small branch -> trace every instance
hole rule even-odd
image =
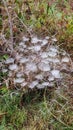
[[[10,36],[12,45],[11,49],[13,50],[13,43],[14,45],[13,40],[13,35],[12,22],[11,17],[8,10],[7,5],[5,0],[2,0],[6,10],[8,17],[10,30]]]
[[[5,51],[1,51],[0,49],[0,55],[9,54],[10,55],[12,53]]]
[[[24,23],[22,20],[22,18],[21,20],[15,12],[16,17],[18,18],[25,28],[30,36],[31,38],[31,33],[28,28]]]

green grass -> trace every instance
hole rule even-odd
[[[0,119],[1,117],[0,124],[0,129],[9,130],[29,130],[48,130],[52,129],[54,130],[58,130],[59,128],[62,130],[72,130],[73,128],[73,110],[69,96],[65,96],[64,93],[64,89],[62,93],[62,91],[61,87],[58,93],[57,91],[57,87],[55,91],[54,89],[53,92],[49,90],[44,90],[40,93],[38,90],[37,94],[36,92],[34,97],[34,92],[26,93],[14,91],[14,92],[10,90],[8,91],[9,90],[4,91],[2,88],[2,92],[0,89],[1,94],[0,92]],[[27,99],[29,95],[29,97],[28,102],[25,98],[25,95]],[[50,96],[49,94],[50,92]],[[41,96],[38,96],[39,95]]]
[[[1,8],[2,6],[1,21],[1,25],[2,23],[1,28],[4,30],[0,32],[4,35],[6,39],[10,39],[11,35],[10,33],[12,30],[14,38],[13,40],[16,42],[20,41],[20,36],[21,36],[26,32],[32,33],[33,30],[33,32],[37,32],[37,34],[43,34],[56,35],[57,39],[61,42],[60,43],[64,42],[66,45],[66,47],[65,48],[69,50],[72,48],[73,48],[73,14],[72,6],[68,0],[61,0],[64,2],[62,2],[59,0],[53,1],[55,2],[48,0],[36,1],[32,0],[24,1],[25,0],[18,1],[20,0],[11,1],[9,4],[9,0],[5,3],[2,3]],[[11,7],[11,9],[8,8],[9,14],[9,16],[6,11],[6,6],[9,7]],[[9,17],[12,25],[12,29],[10,28],[9,21]],[[71,2],[73,1],[71,0],[70,0]],[[31,30],[32,27],[32,31]]]
[[[73,108],[72,103],[73,105],[72,96],[72,87],[65,88],[64,86],[60,86],[60,89],[58,90],[59,85],[54,89],[41,92],[38,91],[26,93],[22,92],[17,92],[19,91],[13,89],[13,86],[8,86],[8,89],[5,85],[1,85],[0,88],[0,130],[72,130],[73,128]],[[63,0],[63,3],[61,0],[57,0],[53,3],[49,0],[43,0],[38,2],[33,0],[29,0],[24,3],[24,0],[10,0],[12,1],[7,0],[5,5],[2,0],[1,3],[0,8],[2,9],[0,17],[0,30],[1,36],[3,35],[5,39],[5,40],[1,39],[1,43],[0,43],[2,50],[8,46],[10,40],[12,35],[9,33],[12,31],[13,35],[13,39],[15,43],[17,43],[21,40],[20,37],[21,37],[27,32],[31,34],[32,33],[36,33],[41,36],[46,35],[56,35],[56,36],[58,40],[58,44],[64,43],[62,47],[68,51],[72,54],[73,54],[73,11],[71,7],[71,6],[67,0]],[[1,53],[0,60],[1,61],[8,57],[8,55],[2,55]],[[8,74],[6,73],[0,73],[0,79],[2,82],[2,78]],[[9,16],[10,17],[11,17],[12,30],[11,31],[9,20]],[[6,6],[10,15],[8,16],[6,9]],[[50,1],[49,6],[48,5],[48,1],[49,3]]]

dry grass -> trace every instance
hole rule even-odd
[[[56,84],[53,89],[43,90],[43,92],[38,93],[40,92],[33,93],[35,92],[24,94],[24,92],[19,92],[16,90],[8,90],[4,85],[0,87],[0,130],[4,129],[5,130],[72,130],[73,128],[73,77],[73,73],[71,76],[67,75],[67,80],[62,83]],[[6,58],[3,56],[8,53],[7,51],[8,45],[12,51],[15,44],[21,40],[21,38],[25,33],[31,37],[31,33],[36,33],[42,35],[42,36],[47,34],[52,35],[56,35],[57,38],[59,42],[58,44],[62,44],[63,43],[62,47],[66,47],[65,48],[70,54],[72,58],[73,50],[73,6],[70,0],[70,4],[65,0],[63,2],[63,6],[59,0],[56,0],[59,2],[58,3],[54,1],[49,3],[49,8],[48,5],[48,1],[46,0],[42,0],[42,2],[39,0],[35,1],[31,0],[25,1],[27,0],[6,0],[8,1],[2,0],[0,4],[0,13],[1,11],[0,20],[0,52],[1,58]],[[0,80],[3,75],[0,72]],[[14,96],[10,96],[13,92]],[[35,98],[34,96],[35,93]]]

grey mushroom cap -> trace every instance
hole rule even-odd
[[[54,37],[52,37],[52,39],[48,36],[43,37],[45,38],[40,38],[36,36],[32,36],[31,39],[31,41],[29,41],[29,37],[23,36],[22,41],[13,49],[16,49],[16,53],[15,57],[13,56],[3,61],[2,65],[1,65],[3,74],[4,72],[8,73],[8,78],[14,83],[15,87],[16,85],[22,88],[28,88],[32,89],[36,87],[39,89],[42,89],[46,87],[50,87],[54,86],[54,84],[57,80],[61,80],[61,79],[65,78],[64,75],[65,71],[67,73],[69,71],[73,69],[71,64],[71,60],[69,56],[66,52],[61,50],[59,47],[59,46],[52,44],[53,45],[48,44],[50,43],[50,38],[52,43],[57,42],[57,39]],[[2,66],[3,65],[4,63],[4,66]]]

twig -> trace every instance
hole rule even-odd
[[[8,17],[10,30],[10,36],[12,45],[11,48],[13,51],[13,43],[14,45],[13,40],[13,35],[12,22],[11,17],[8,10],[7,5],[5,0],[2,0],[6,10]]]
[[[1,51],[0,49],[0,55],[9,54],[10,55],[12,53],[5,51]]]
[[[22,20],[22,18],[21,20],[15,12],[16,17],[18,18],[25,28],[30,36],[31,38],[31,33],[28,28],[24,23]]]

